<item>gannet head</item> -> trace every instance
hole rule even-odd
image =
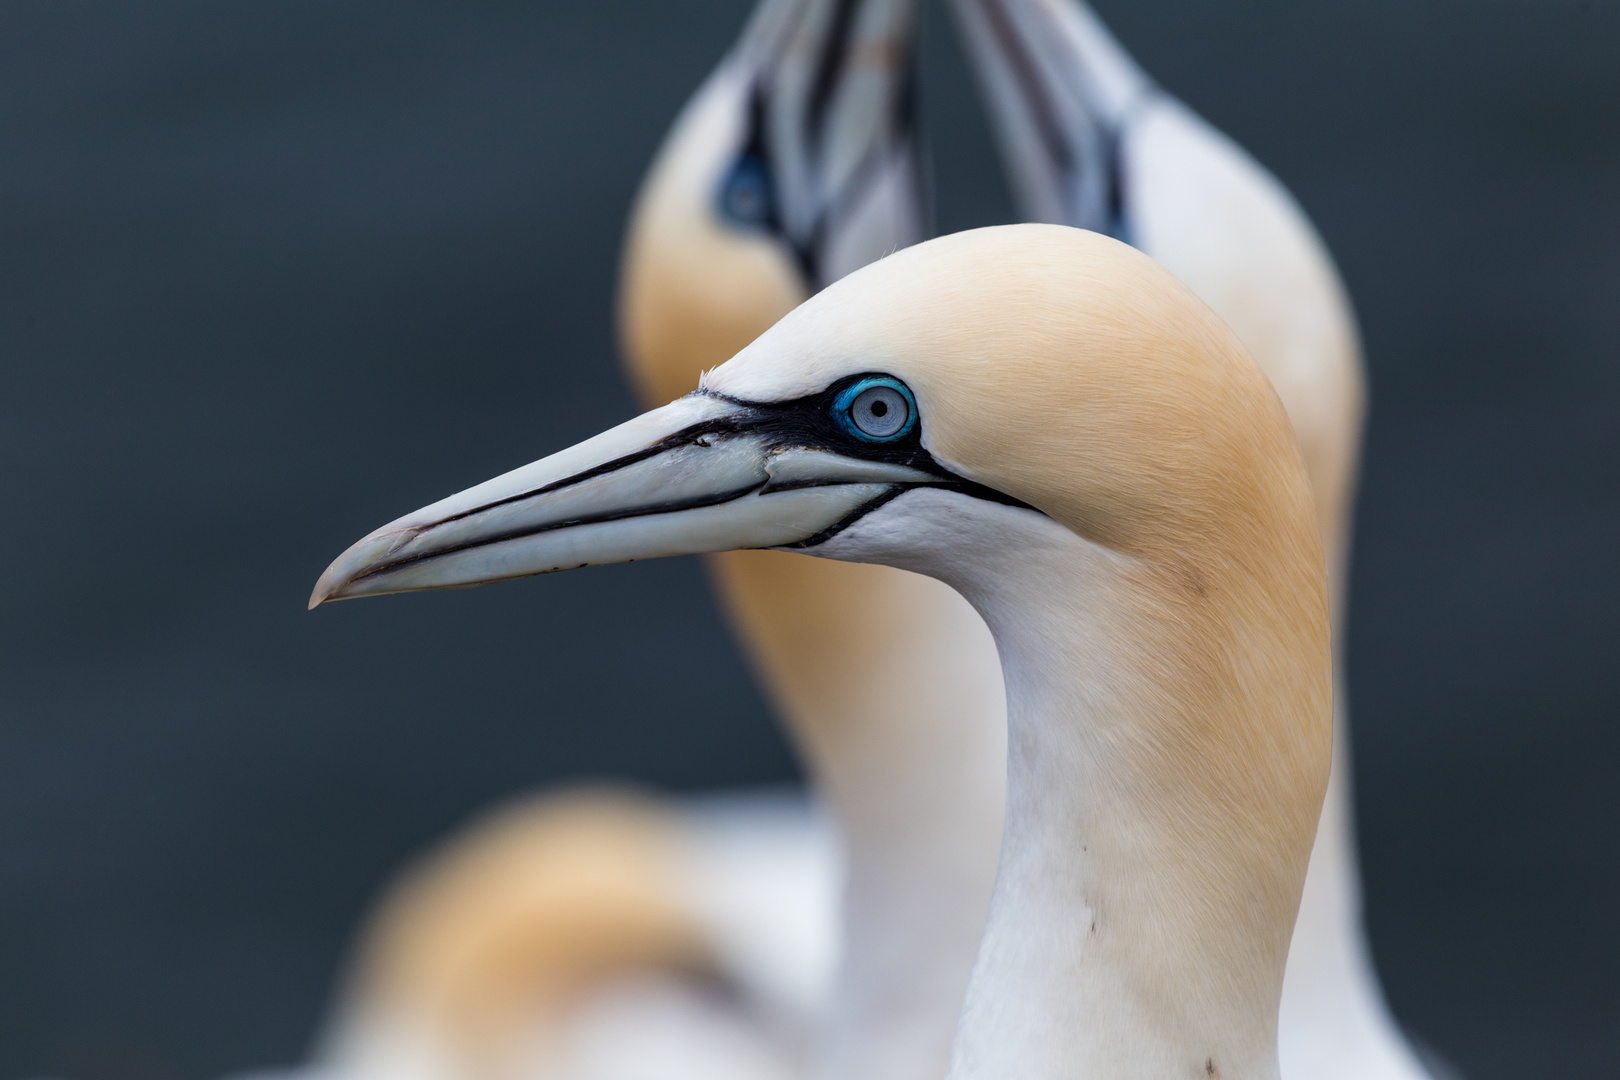
[[[620,294],[621,336],[632,376],[649,404],[662,404],[696,387],[700,371],[731,355],[823,285],[923,236],[923,204],[912,98],[911,37],[915,0],[765,0],[732,51],[684,109],[639,191],[626,238]]]
[[[990,544],[1012,515],[1047,517],[1087,540],[1146,561],[1186,589],[1216,590],[1225,576],[1270,560],[1320,559],[1295,445],[1275,393],[1230,332],[1196,297],[1145,256],[1108,238],[1063,227],[1027,225],[978,230],[924,243],[858,271],[813,297],[708,377],[699,390],[589,440],[403,517],[358,542],[335,561],[318,582],[310,603],[375,594],[473,585],[593,564],[743,548],[785,548],[857,561],[897,562],[895,535],[934,548],[954,508],[996,509],[955,516]],[[871,543],[828,543],[878,513],[893,528],[873,531]],[[929,518],[908,534],[906,520],[911,506],[928,507]]]

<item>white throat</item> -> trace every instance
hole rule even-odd
[[[1001,652],[1009,709],[1007,815],[994,899],[952,1052],[951,1078],[1257,1078],[1277,1077],[1276,1016],[1302,861],[1287,899],[1287,868],[1246,896],[1244,877],[1256,861],[1254,836],[1231,836],[1230,822],[1205,813],[1200,794],[1178,798],[1170,747],[1152,745],[1154,711],[1163,704],[1153,666],[1167,659],[1144,646],[1130,558],[1089,542],[1041,514],[933,489],[919,489],[897,499],[825,544],[820,553],[832,558],[886,563],[937,577],[960,591],[986,619]]]

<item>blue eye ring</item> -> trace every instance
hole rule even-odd
[[[897,442],[914,432],[918,423],[918,410],[914,396],[904,382],[889,376],[874,376],[860,379],[838,393],[833,404],[833,417],[840,430],[845,434],[862,442],[884,444]],[[887,424],[875,425],[869,422],[864,429],[855,416],[857,402],[873,390],[888,390],[903,400],[907,413],[903,422],[896,428],[886,431]],[[889,406],[888,395],[879,394],[871,396],[883,401],[884,406]]]

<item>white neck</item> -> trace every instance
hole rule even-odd
[[[1165,673],[1176,660],[1171,641],[1155,640],[1133,560],[1088,542],[1040,514],[918,490],[828,544],[832,557],[875,559],[929,572],[960,590],[985,618],[1000,650],[1009,697],[1008,811],[995,894],[953,1050],[950,1077],[1047,1078],[1277,1077],[1276,1016],[1288,943],[1310,837],[1275,842],[1268,822],[1242,819],[1217,783],[1180,783],[1198,763],[1170,758],[1220,747],[1191,745],[1187,730],[1157,720],[1187,706],[1165,698]],[[940,547],[916,551],[917,516],[927,516]],[[961,542],[974,534],[1006,538],[992,551]],[[962,518],[992,515],[995,524],[963,529]],[[1201,729],[1219,739],[1226,729],[1219,723]]]

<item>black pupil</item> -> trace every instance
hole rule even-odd
[[[870,412],[875,416],[880,418],[886,415],[888,411],[888,407],[886,403],[880,399],[870,404]]]

